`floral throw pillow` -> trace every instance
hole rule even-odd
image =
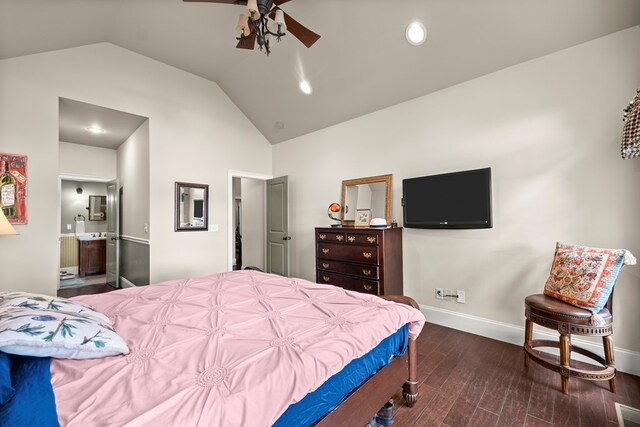
[[[66,358],[71,359],[84,359],[104,357],[121,354],[128,354],[129,350],[124,340],[114,331],[109,323],[101,322],[93,317],[82,314],[62,311],[37,309],[22,307],[0,308],[0,351],[8,353],[28,356]]]
[[[6,309],[13,308],[17,308],[40,309],[69,312],[92,317],[101,322],[111,324],[109,318],[105,315],[95,310],[90,306],[81,302],[59,297],[54,297],[46,295],[23,292],[0,292],[0,312]]]
[[[550,274],[544,289],[544,294],[561,300],[578,307],[591,311],[596,315],[605,305],[612,291],[616,279],[623,264],[635,264],[635,260],[629,252],[623,249],[605,249],[565,244],[558,242],[556,248]],[[597,324],[603,323],[598,317],[592,319],[592,323]]]

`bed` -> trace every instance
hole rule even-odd
[[[204,425],[208,426],[363,425],[402,387],[408,407],[416,402],[416,352],[414,341],[422,329],[424,318],[410,298],[398,296],[386,300],[325,285],[248,270],[243,270],[74,298],[107,315],[128,346],[130,353],[113,357],[81,360],[51,359],[50,372],[59,423],[66,426],[113,425]]]

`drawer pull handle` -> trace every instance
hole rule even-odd
[[[367,237],[368,242],[373,244],[374,243],[376,242],[376,237]]]
[[[371,275],[371,272],[373,271],[366,269],[361,270],[363,271],[363,274],[367,276]]]
[[[322,251],[324,254],[327,254],[331,251],[327,248],[323,248]]]
[[[370,252],[363,252],[363,256],[367,259],[371,258],[372,257],[372,253]]]
[[[343,235],[336,235],[336,240],[341,241],[345,238],[344,237]]]
[[[319,234],[319,238],[322,240],[324,240],[326,238],[326,234]]]
[[[372,285],[368,284],[365,284],[364,287],[365,290],[370,291],[372,289]]]
[[[325,282],[329,282],[330,281],[330,277],[326,276],[322,276],[322,277]]]
[[[354,236],[348,236],[348,241],[350,242],[354,242],[356,239],[356,237]]]
[[[329,265],[331,264],[327,263],[322,263],[323,268],[329,268]]]

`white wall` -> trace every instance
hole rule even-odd
[[[150,185],[150,237],[153,242],[150,255],[151,282],[226,270],[227,176],[229,168],[270,175],[272,147],[215,83],[107,43],[101,43],[70,49],[0,60],[0,146],[3,151],[28,155],[28,225],[16,226],[19,235],[0,239],[0,270],[2,274],[0,290],[19,290],[55,294],[58,256],[58,124],[58,97],[63,97],[149,117]],[[219,225],[219,232],[193,232],[177,233],[173,232],[175,180],[210,184],[210,222]],[[34,259],[38,261],[38,268],[33,268]]]
[[[70,143],[61,141],[59,144],[59,173],[62,175],[68,175],[85,177],[106,178],[112,179],[116,177],[117,165],[117,154],[116,150]]]
[[[242,202],[241,213],[242,220],[241,224],[242,234],[242,262],[243,266],[256,266],[265,272],[266,219],[265,204],[266,184],[264,180],[241,178],[241,198]]]
[[[621,160],[619,147],[622,128],[622,112],[640,84],[640,27],[636,27],[528,62],[307,135],[274,146],[273,175],[289,175],[291,186],[292,274],[314,280],[314,226],[327,226],[326,207],[340,196],[342,179],[393,173],[393,217],[401,224],[401,182],[403,178],[485,167],[492,167],[494,228],[481,230],[429,230],[403,229],[404,291],[420,303],[515,325],[523,325],[523,297],[543,290],[557,240],[601,247],[626,248],[640,256],[640,190],[640,160]],[[640,334],[636,333],[640,320],[640,267],[626,267],[620,275],[615,292],[616,333],[614,339],[616,346],[640,352]],[[465,290],[467,303],[443,302],[434,298],[435,286]]]
[[[149,239],[149,229],[150,217],[149,206],[150,200],[149,193],[150,185],[149,144],[149,120],[146,120],[125,142],[118,147],[117,154],[118,163],[117,170],[118,184],[124,190],[120,202],[122,206],[122,223],[119,234],[142,239]]]

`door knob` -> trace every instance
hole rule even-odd
[[[285,241],[291,240],[291,237],[289,236],[285,236],[287,237],[283,237],[282,240]]]

